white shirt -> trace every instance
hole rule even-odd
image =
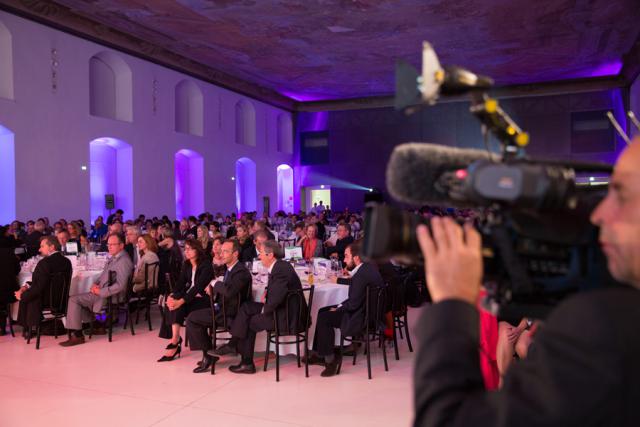
[[[363,264],[364,263],[361,263],[355,267],[350,273],[350,276],[353,277],[354,277],[357,272],[359,269]]]

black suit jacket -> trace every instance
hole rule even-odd
[[[184,298],[186,304],[192,303],[197,297],[199,301],[206,301],[208,306],[208,297],[205,292],[205,289],[209,284],[213,278],[213,268],[210,262],[206,259],[197,265],[195,276],[195,285],[190,288],[191,284],[192,268],[191,262],[185,261],[181,272],[172,295],[176,299]]]
[[[44,308],[49,306],[49,297],[51,282],[50,278],[51,274],[61,272],[65,274],[66,278],[66,286],[70,286],[72,271],[72,266],[70,261],[60,252],[56,252],[38,262],[32,276],[30,287],[22,294],[19,315],[19,322],[24,325],[36,325],[40,319],[41,313]],[[58,292],[62,292],[62,289],[57,289],[55,296]],[[55,286],[61,286],[57,282]]]
[[[288,291],[302,289],[301,282],[297,274],[291,264],[285,261],[277,260],[269,276],[266,292],[266,301],[262,312],[266,315],[278,313],[278,329],[283,332],[288,331],[301,331],[305,324],[298,324],[300,306],[292,301],[289,305],[289,311],[287,316],[286,307],[286,297]],[[303,320],[308,310],[306,300],[303,300],[302,316]],[[288,316],[289,321],[287,325],[287,318]]]
[[[213,287],[213,292],[217,295],[215,300],[218,304],[222,304],[222,296],[224,299],[226,318],[233,318],[237,313],[239,304],[247,300],[250,295],[249,290],[252,284],[252,277],[250,272],[242,262],[237,262],[229,272],[225,280],[216,282]]]
[[[509,368],[499,392],[485,392],[479,362],[479,320],[476,308],[459,300],[444,301],[427,308],[416,330],[421,332],[420,347],[416,358],[415,377],[415,426],[562,426],[640,426],[640,413],[636,406],[640,400],[640,344],[638,329],[640,322],[640,291],[625,287],[584,292],[567,300],[554,310],[536,335],[527,358]]]
[[[18,290],[19,288],[17,277],[20,271],[20,266],[19,261],[14,252],[14,248],[0,248],[0,304],[4,310],[4,305],[15,301],[14,292]]]
[[[337,239],[335,246],[328,248],[327,252],[330,254],[334,252],[337,252],[340,262],[344,261],[344,256],[346,247],[354,241],[353,237],[349,235],[343,239]]]
[[[258,255],[255,245],[252,243],[245,246],[242,251],[240,259],[241,262],[247,262],[254,261],[254,259],[259,256]]]
[[[341,332],[346,335],[353,335],[358,333],[364,328],[366,309],[366,292],[367,286],[376,287],[381,287],[385,286],[384,280],[375,266],[369,263],[365,262],[360,267],[354,276],[349,279],[339,279],[339,283],[349,285],[348,299],[342,302],[338,310],[345,312],[341,324]]]

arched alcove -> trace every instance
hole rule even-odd
[[[92,140],[89,145],[90,153],[89,175],[90,179],[90,207],[92,220],[101,214],[105,219],[113,210],[106,209],[105,202],[105,195],[110,194],[114,195],[114,209],[123,209],[126,215],[133,215],[134,211],[133,198],[133,164],[132,147],[125,142],[114,138],[104,137]]]
[[[176,218],[180,219],[193,215],[198,215],[204,212],[204,161],[202,156],[193,150],[183,149],[175,153],[174,160],[175,186]]]
[[[278,115],[277,122],[277,147],[279,152],[288,153],[290,154],[293,153],[293,135],[292,124],[290,116],[283,113]]]
[[[2,183],[0,186],[0,225],[9,223],[16,219],[16,185],[15,162],[15,157],[14,134],[8,129],[0,124],[0,183]]]
[[[236,160],[236,205],[238,213],[249,212],[256,211],[256,201],[257,197],[256,188],[256,166],[255,162],[248,158],[244,157]]]
[[[127,63],[119,56],[110,52],[102,52],[91,57],[89,61],[90,83],[90,115],[132,122],[132,106],[132,72]]]
[[[12,44],[12,35],[6,26],[0,21],[0,97],[8,99],[14,99],[13,65]]]
[[[199,87],[193,82],[187,80],[183,80],[175,86],[175,131],[203,137],[203,96]]]
[[[277,167],[277,206],[278,210],[282,210],[288,213],[294,213],[294,202],[293,198],[294,194],[293,170],[288,164],[282,164]]]
[[[252,103],[246,100],[241,100],[236,103],[235,108],[235,135],[236,143],[238,144],[256,147],[256,118],[255,109]]]

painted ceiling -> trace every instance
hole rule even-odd
[[[624,55],[632,49],[640,32],[640,0],[210,0],[55,0],[59,4],[80,15],[224,73],[298,101],[353,98],[390,95],[394,89],[394,62],[400,58],[419,65],[421,42],[426,39],[433,44],[443,64],[456,64],[494,78],[499,86],[613,75],[620,71]]]

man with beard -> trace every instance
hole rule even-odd
[[[312,353],[309,358],[309,363],[326,366],[320,376],[326,377],[335,376],[341,359],[334,349],[335,339],[335,328],[340,328],[341,334],[348,336],[358,334],[364,328],[365,316],[366,294],[367,286],[376,287],[384,287],[384,281],[377,268],[372,264],[363,262],[361,258],[361,243],[357,241],[346,247],[344,260],[351,275],[348,298],[339,305],[321,308],[318,315]]]

